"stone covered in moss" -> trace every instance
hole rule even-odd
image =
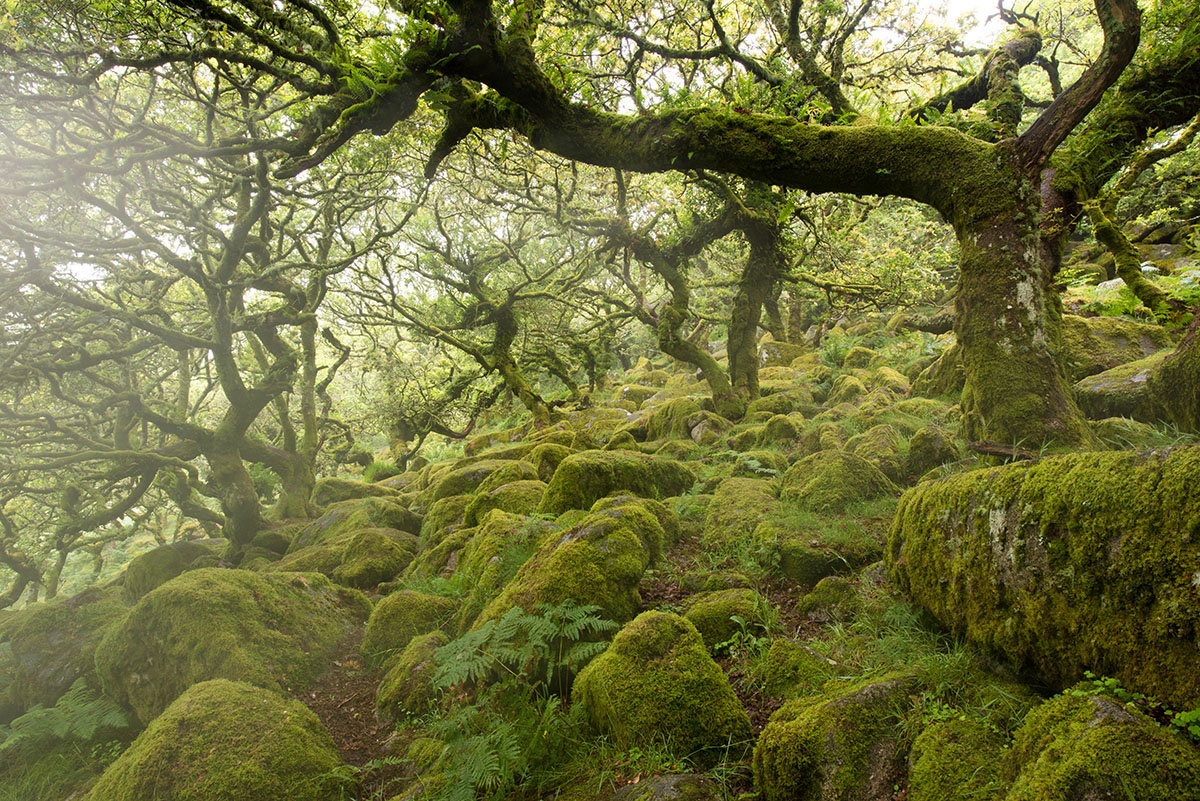
[[[897,717],[916,683],[910,678],[893,676],[870,680],[791,701],[776,711],[758,739],[753,760],[755,785],[764,801],[812,801],[890,798],[893,786],[903,774],[903,753]]]
[[[917,735],[911,750],[908,792],[908,801],[967,801],[972,798],[981,801],[998,801],[1003,795],[1005,786],[999,778],[1006,745],[1003,737],[980,721],[964,718],[934,722]]]
[[[420,530],[420,542],[423,550],[437,545],[449,534],[465,526],[466,510],[474,499],[474,495],[456,495],[439,499],[428,509]]]
[[[738,455],[734,463],[734,477],[765,478],[782,476],[789,466],[787,459],[780,451],[770,450],[752,450]]]
[[[691,418],[701,413],[701,406],[693,399],[686,396],[670,400],[652,409],[644,422],[645,439],[650,440],[675,439],[691,438]]]
[[[757,448],[761,442],[765,426],[761,425],[751,425],[729,433],[725,443],[731,450],[743,452]]]
[[[729,748],[736,752],[746,747],[751,735],[749,719],[721,670],[709,654],[698,631],[689,621],[672,614],[653,611],[641,614],[619,632],[607,650],[588,665],[577,677],[573,690],[574,700],[585,708],[593,725],[610,735],[618,745],[644,747],[663,742],[676,754],[685,754],[702,762],[713,762]]]
[[[908,450],[905,456],[903,474],[908,480],[916,480],[929,471],[945,463],[955,461],[960,458],[960,453],[953,439],[947,431],[937,426],[927,426],[915,432],[909,442]]]
[[[536,550],[543,538],[559,527],[552,522],[494,510],[487,515],[476,533],[464,547],[455,572],[466,592],[460,604],[456,618],[456,631],[465,631],[483,609],[516,574],[520,568]]]
[[[86,797],[86,801],[149,801],[156,798],[177,801],[325,801],[351,789],[341,774],[334,773],[343,764],[333,743],[317,716],[301,703],[247,683],[219,679],[196,684],[172,703],[109,768]]]
[[[112,586],[105,588],[91,588],[71,598],[34,604],[17,611],[5,620],[0,638],[6,641],[11,654],[11,680],[6,692],[8,699],[6,717],[21,713],[37,703],[48,708],[81,677],[93,677],[95,670],[93,656],[106,631],[124,616],[128,610],[119,587]]]
[[[843,373],[834,380],[827,401],[827,405],[834,406],[844,403],[853,404],[867,393],[867,388],[861,379],[850,373]]]
[[[1127,417],[1144,422],[1155,422],[1163,418],[1165,413],[1163,406],[1152,385],[1152,378],[1161,367],[1171,352],[1166,350],[1157,354],[1118,366],[1100,373],[1089,376],[1077,382],[1074,387],[1076,401],[1084,414],[1090,419],[1102,419],[1112,417]]]
[[[383,723],[395,723],[409,717],[418,717],[430,711],[437,699],[437,692],[433,680],[436,667],[433,656],[435,651],[449,642],[449,637],[440,630],[414,637],[401,653],[388,662],[386,672],[378,688],[376,698],[376,718]]]
[[[891,425],[884,423],[875,425],[864,432],[851,438],[846,445],[847,451],[863,458],[875,465],[890,481],[897,482],[902,480],[904,475],[902,450],[904,441],[899,432]]]
[[[365,498],[345,501],[332,505],[318,518],[297,533],[288,549],[289,554],[304,548],[319,544],[346,532],[369,528],[390,528],[415,534],[421,530],[421,517],[395,502],[382,498]]]
[[[842,428],[832,422],[821,422],[806,429],[799,439],[799,454],[804,455],[810,455],[822,451],[840,449],[846,441],[846,436]]]
[[[655,561],[662,551],[655,548],[663,549],[676,543],[682,534],[678,515],[663,503],[654,499],[640,497],[624,493],[619,493],[598,500],[592,507],[590,511],[594,512],[631,506],[636,507],[650,513],[658,522],[662,529],[663,534],[660,547],[650,537],[646,542],[651,549],[651,562]]]
[[[782,499],[804,509],[820,512],[838,512],[855,502],[899,493],[899,488],[873,464],[862,457],[842,451],[821,451],[805,458],[793,465],[783,477]]]
[[[533,464],[520,460],[484,459],[456,468],[445,474],[433,488],[430,499],[434,501],[453,496],[473,494],[481,488],[485,491],[512,481],[538,479],[537,471]]]
[[[1200,797],[1200,750],[1147,719],[1131,713],[1110,699],[1067,694],[1034,708],[1016,735],[1004,777],[1012,785],[1004,801],[1091,801],[1095,799],[1136,799],[1140,801],[1175,801]]]
[[[776,512],[779,506],[772,483],[764,479],[730,478],[723,481],[716,489],[713,499],[709,502],[701,539],[702,546],[706,549],[717,551],[725,550],[740,542],[749,542],[752,534],[760,522]]]
[[[847,351],[843,359],[842,366],[845,369],[858,369],[870,367],[872,360],[876,357],[877,352],[869,348],[862,346],[856,346]]]
[[[1200,671],[1195,632],[1200,629],[1196,576],[1200,574],[1200,543],[1196,536],[1200,519],[1200,445],[1165,451],[1134,453],[1083,453],[955,475],[919,485],[902,498],[890,533],[887,557],[892,576],[903,590],[948,626],[1001,653],[1052,686],[1063,687],[1081,678],[1086,669],[1099,669],[1120,679],[1126,686],[1186,709],[1200,704]]]
[[[760,343],[759,352],[759,368],[767,368],[789,366],[796,359],[804,356],[807,350],[804,346],[770,339],[766,339]]]
[[[449,578],[456,570],[460,555],[478,531],[478,527],[463,527],[456,525],[435,544],[420,550],[404,573],[404,579],[419,578]]]
[[[149,722],[190,685],[213,678],[237,679],[272,689],[299,688],[319,676],[336,646],[369,612],[369,602],[357,591],[341,588],[317,573],[257,573],[241,570],[205,568],[184,573],[144,596],[119,623],[111,627],[96,650],[95,663],[105,694],[132,709],[143,723]]]
[[[135,602],[145,594],[188,569],[192,562],[199,557],[211,555],[219,551],[226,543],[219,541],[207,541],[203,542],[181,541],[160,546],[137,556],[129,562],[124,572],[123,583],[127,600],[131,603]]]
[[[623,430],[616,433],[603,448],[604,451],[636,451],[638,448],[638,441],[629,430]]]
[[[955,344],[948,348],[928,367],[923,370],[912,383],[912,394],[933,398],[960,395],[965,384],[965,371],[959,346]]]
[[[342,561],[332,572],[332,578],[340,584],[361,589],[367,589],[395,578],[411,563],[417,549],[417,538],[410,534],[392,529],[377,529],[359,530],[349,538],[342,554]]]
[[[862,608],[862,601],[855,587],[847,579],[836,576],[828,576],[820,580],[814,587],[795,607],[798,612],[821,622],[845,622],[854,617]]]
[[[610,619],[620,622],[630,619],[640,604],[637,587],[650,561],[651,542],[662,537],[662,527],[651,513],[634,506],[625,506],[591,513],[575,526],[563,532],[553,532],[544,537],[533,557],[526,561],[501,593],[485,608],[475,623],[475,628],[488,620],[497,619],[516,605],[531,613],[540,603],[557,604],[569,599],[599,606]]]
[[[407,590],[401,590],[385,597],[377,603],[368,620],[360,650],[365,661],[370,665],[378,665],[394,654],[400,653],[414,637],[443,628],[455,614],[457,603],[449,598]]]
[[[386,486],[369,482],[335,477],[325,477],[316,481],[311,497],[311,502],[319,506],[324,506],[349,500],[371,497],[382,497],[387,498],[394,497],[399,494],[396,490]]]
[[[1173,348],[1174,343],[1169,332],[1160,325],[1140,323],[1117,317],[1103,317],[1087,318],[1071,315],[1063,315],[1061,331],[1063,356],[1069,379],[1075,381],[1154,354],[1161,350]]]
[[[570,447],[549,443],[537,445],[530,453],[529,460],[535,467],[539,479],[548,483],[551,479],[559,464],[574,451]]]
[[[465,508],[464,521],[467,526],[477,526],[491,510],[498,510],[514,514],[527,515],[535,512],[548,485],[537,478],[506,483],[487,490],[481,488]]]
[[[820,690],[824,683],[835,675],[835,671],[829,662],[798,643],[780,638],[772,641],[767,657],[763,673],[763,691],[775,697],[791,697],[801,695],[810,695]]]
[[[630,451],[586,451],[569,456],[560,463],[538,508],[538,512],[556,515],[571,508],[588,509],[599,499],[616,492],[626,492],[650,498],[662,498],[677,495],[690,488],[695,482],[695,475],[684,464]]]
[[[684,603],[684,617],[695,626],[700,633],[707,648],[711,649],[730,640],[734,635],[742,631],[751,636],[759,636],[766,628],[770,619],[770,603],[751,588],[733,588],[724,590],[699,593],[688,598]],[[734,617],[741,618],[740,624]]]

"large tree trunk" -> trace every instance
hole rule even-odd
[[[960,285],[957,297],[955,332],[961,348],[966,380],[962,401],[966,437],[1034,449],[1051,442],[1066,445],[1088,445],[1095,441],[1079,411],[1059,357],[1061,306],[1052,286],[1051,267],[1042,261],[1036,212],[1018,205],[1013,210],[960,229],[961,265]]]
[[[211,482],[218,489],[222,512],[224,516],[223,535],[235,545],[248,545],[255,535],[266,527],[260,508],[258,495],[251,476],[245,465],[236,442],[218,441],[204,451],[212,473]]]

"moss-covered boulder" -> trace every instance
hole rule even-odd
[[[593,451],[571,454],[559,464],[538,508],[538,512],[556,515],[569,509],[588,509],[600,498],[618,492],[626,492],[645,497],[658,499],[678,495],[692,486],[696,479],[691,470],[683,464],[632,451]]]
[[[405,507],[389,499],[372,497],[345,501],[331,505],[322,515],[299,531],[293,539],[288,549],[288,554],[318,544],[346,532],[369,528],[390,528],[415,534],[420,531],[422,518]]]
[[[769,412],[773,415],[778,414],[786,415],[811,405],[813,400],[811,391],[802,387],[797,387],[763,396],[747,405],[747,414],[763,411]]]
[[[1088,669],[1118,677],[1126,686],[1186,709],[1200,704],[1200,668],[1196,636],[1200,623],[1196,578],[1200,573],[1200,445],[1166,451],[1075,454],[961,474],[920,484],[902,497],[889,537],[886,560],[899,587],[948,626],[995,651],[1052,686],[1063,687],[1079,680]]]
[[[464,510],[464,523],[468,526],[477,526],[491,510],[499,510],[515,514],[528,515],[535,512],[547,488],[547,483],[537,479],[527,479],[506,483],[486,490],[481,487]]]
[[[438,544],[449,534],[465,526],[466,511],[474,499],[474,495],[455,495],[439,499],[433,503],[427,511],[420,530],[420,541],[422,549],[427,549]]]
[[[539,445],[532,450],[529,456],[529,460],[535,467],[539,479],[548,483],[551,479],[559,464],[573,452],[572,448],[566,446],[550,443],[545,443]]]
[[[8,698],[3,723],[37,703],[48,708],[80,678],[92,678],[95,672],[94,654],[106,631],[124,616],[129,609],[123,601],[121,587],[91,588],[71,598],[29,605],[6,618],[0,631],[0,641],[5,641],[11,656],[10,670],[12,675],[6,692]]]
[[[916,683],[912,678],[897,676],[874,679],[791,701],[775,712],[760,736],[754,752],[753,762],[755,785],[764,801],[884,801],[892,798],[894,786],[904,774],[904,752],[897,716],[906,706],[906,699]]]
[[[1005,755],[1005,738],[981,721],[967,718],[934,722],[921,731],[914,740],[911,752],[907,799],[911,801],[968,801],[975,798],[981,801],[997,801],[1004,796],[1005,786],[1001,779],[1001,769]]]
[[[862,608],[862,600],[853,584],[845,578],[837,576],[827,576],[816,583],[811,592],[804,596],[796,606],[796,611],[820,622],[844,622],[853,618]]]
[[[131,603],[135,602],[148,592],[185,571],[197,558],[219,553],[226,543],[218,540],[200,542],[184,541],[163,545],[141,554],[132,559],[126,567],[122,582],[127,600]]]
[[[673,399],[653,408],[649,413],[644,422],[645,439],[650,440],[676,439],[691,438],[691,419],[701,412],[701,407],[694,399],[687,397]]]
[[[748,543],[758,524],[777,511],[779,505],[772,482],[762,479],[734,477],[724,480],[716,489],[708,506],[700,542],[705,549],[719,552],[730,548],[740,542]]]
[[[334,743],[316,715],[302,704],[248,683],[218,679],[195,684],[164,711],[105,772],[84,801],[150,801],[155,798],[176,801],[325,801],[351,789],[342,774],[334,772],[343,765]]]
[[[960,395],[965,383],[965,371],[959,346],[955,344],[948,348],[928,367],[923,370],[912,383],[912,394],[932,398]]]
[[[658,390],[656,387],[634,384],[629,384],[619,388],[616,393],[617,397],[622,400],[630,402],[639,407],[647,400],[657,394]]]
[[[492,601],[536,550],[543,538],[559,527],[552,522],[494,510],[488,514],[475,534],[463,548],[454,573],[467,591],[460,604],[456,617],[455,631],[465,631],[488,603]]]
[[[778,450],[752,450],[737,455],[734,464],[733,476],[748,478],[766,478],[782,476],[790,466],[786,456]]]
[[[899,488],[876,466],[860,456],[842,451],[820,451],[805,458],[793,465],[783,477],[782,499],[800,508],[818,512],[838,512],[855,502],[899,493]]]
[[[366,589],[395,578],[411,563],[418,549],[418,538],[410,533],[388,528],[368,528],[344,532],[313,546],[294,551],[265,569],[275,572],[319,572],[346,586]]]
[[[653,540],[663,538],[662,528],[652,513],[634,506],[628,505],[588,514],[581,522],[563,532],[552,532],[543,538],[535,554],[521,566],[516,575],[476,619],[475,627],[501,616],[516,605],[532,613],[540,603],[557,604],[569,599],[599,606],[610,619],[621,622],[631,619],[640,604],[638,585],[651,559]]]
[[[372,611],[365,630],[361,646],[361,654],[368,665],[378,665],[393,655],[402,652],[413,638],[445,627],[457,610],[457,603],[451,599],[410,590],[402,590],[382,598]]]
[[[418,541],[414,535],[393,529],[361,529],[349,538],[343,550],[340,564],[332,571],[331,577],[340,584],[361,589],[367,589],[393,579],[402,573],[415,556]]]
[[[691,596],[684,603],[684,617],[695,626],[702,636],[706,647],[710,650],[723,643],[728,643],[734,635],[743,632],[749,636],[759,636],[766,630],[771,618],[770,602],[751,588],[733,588],[723,590],[704,592]]]
[[[1123,706],[1105,697],[1066,694],[1034,709],[1017,732],[1003,777],[1011,786],[1004,801],[1092,801],[1096,799],[1136,799],[1140,801],[1173,801],[1200,798],[1200,750],[1147,719],[1126,710]]]
[[[592,724],[612,737],[619,745],[643,747],[663,743],[676,754],[685,754],[703,763],[710,763],[730,749],[735,753],[747,747],[751,735],[749,719],[721,670],[709,654],[698,631],[689,621],[672,614],[652,611],[641,614],[621,630],[605,652],[590,663],[577,677],[573,691],[575,702],[583,705]]]
[[[777,638],[772,641],[763,671],[763,690],[769,695],[786,698],[817,693],[836,672],[835,664],[802,645],[787,639]]]
[[[903,481],[904,473],[902,449],[905,443],[899,432],[890,424],[882,423],[873,426],[863,433],[851,438],[847,443],[845,449],[849,452],[861,457],[872,463],[889,479],[894,482]]]
[[[481,488],[485,491],[500,485],[514,481],[538,479],[537,469],[531,463],[521,460],[484,459],[454,469],[444,475],[432,489],[430,500],[436,501],[447,497],[472,494]]]
[[[363,481],[333,477],[325,477],[316,481],[311,497],[311,502],[319,506],[324,506],[345,501],[370,497],[392,498],[401,494],[396,490],[384,485]]]
[[[787,444],[796,439],[803,424],[802,416],[792,412],[792,415],[776,414],[767,420],[757,438],[757,444],[762,445]]]
[[[447,644],[451,639],[440,630],[414,637],[401,653],[388,662],[387,669],[376,693],[376,717],[382,723],[395,723],[410,717],[418,717],[432,710],[437,698],[437,690],[433,681],[437,666],[434,660],[434,654],[438,648]]]
[[[1200,434],[1200,316],[1198,314],[1177,348],[1164,358],[1159,368],[1152,376],[1150,382],[1150,392],[1162,402],[1165,418],[1185,432]],[[1195,270],[1192,277],[1200,276],[1200,270]]]
[[[258,573],[241,570],[205,568],[186,572],[147,594],[106,634],[95,651],[96,670],[106,694],[133,710],[144,724],[151,720],[192,684],[215,678],[237,679],[270,689],[301,687],[321,674],[333,649],[368,612],[369,604],[361,593],[339,587],[318,573]]]
[[[772,339],[765,339],[761,343],[759,349],[759,368],[766,368],[786,366],[791,365],[794,360],[805,355],[807,350],[804,346],[785,342],[776,341]]]
[[[1164,407],[1152,384],[1152,378],[1160,369],[1171,352],[1164,350],[1157,354],[1121,365],[1078,381],[1074,386],[1076,400],[1082,412],[1090,419],[1103,419],[1111,417],[1127,417],[1144,422],[1153,423],[1165,417]]]
[[[656,561],[663,550],[677,542],[681,535],[680,521],[674,511],[658,500],[640,497],[624,493],[619,493],[598,500],[591,508],[591,513],[611,509],[618,509],[631,506],[651,514],[662,528],[662,538],[660,543],[653,534],[643,537],[651,551],[651,562]]]
[[[840,426],[832,422],[823,421],[810,426],[800,436],[798,454],[805,456],[827,450],[838,450],[843,446],[847,438],[845,433]]]
[[[834,406],[844,403],[853,404],[867,393],[867,387],[858,377],[851,373],[842,373],[833,381],[827,401],[828,406]]]
[[[857,369],[866,368],[870,366],[873,359],[878,355],[876,351],[863,346],[855,346],[845,353],[841,366],[845,369]]]
[[[960,452],[949,432],[939,426],[926,426],[916,431],[909,440],[908,449],[904,459],[903,476],[909,481],[918,479],[930,470],[943,464],[960,459]]]
[[[1074,381],[1103,372],[1117,366],[1141,359],[1174,346],[1170,333],[1160,325],[1140,323],[1117,317],[1104,317],[1086,318],[1073,315],[1063,315],[1061,331],[1063,356],[1069,378]]]

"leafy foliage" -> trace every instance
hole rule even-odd
[[[116,732],[128,728],[129,722],[123,710],[113,701],[96,693],[83,679],[78,679],[53,707],[36,706],[15,719],[8,727],[0,727],[0,760],[29,756],[45,751],[64,742],[89,742],[103,732]]]

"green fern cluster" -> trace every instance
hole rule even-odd
[[[618,626],[600,615],[598,606],[581,606],[570,600],[556,605],[541,604],[533,615],[517,607],[437,650],[435,684],[445,689],[478,690],[473,700],[432,724],[431,734],[446,743],[440,762],[445,781],[436,794],[445,801],[468,801],[503,798],[516,788],[540,788],[553,766],[563,762],[573,748],[586,742],[583,719],[579,709],[569,709],[565,701],[570,678],[607,647],[607,641],[596,641]]]
[[[0,760],[36,755],[62,742],[89,742],[102,732],[115,732],[128,728],[129,722],[123,710],[115,703],[92,690],[83,679],[78,679],[53,707],[45,708],[36,706],[17,718],[7,727],[0,727]]]
[[[434,679],[436,686],[447,688],[464,684],[477,685],[489,679],[514,680],[536,692],[553,691],[565,696],[569,679],[607,646],[606,641],[596,641],[598,637],[617,628],[615,623],[598,615],[600,608],[592,605],[579,606],[572,599],[556,605],[539,604],[535,615],[516,606],[498,620],[490,621],[437,650],[435,657],[438,667]]]

